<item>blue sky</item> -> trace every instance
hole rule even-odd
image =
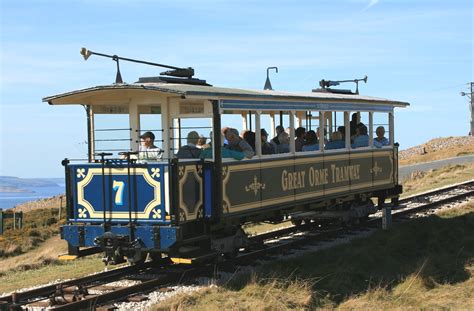
[[[86,133],[85,115],[82,106],[52,107],[40,101],[43,97],[70,90],[113,83],[115,75],[114,63],[97,57],[84,62],[78,51],[83,46],[94,51],[182,66],[194,66],[198,76],[217,86],[258,89],[263,88],[266,66],[279,66],[279,73],[271,75],[273,87],[280,90],[309,91],[317,86],[319,79],[350,79],[369,75],[368,84],[361,86],[361,94],[411,102],[411,108],[396,111],[396,139],[404,149],[435,137],[465,135],[469,132],[469,108],[467,98],[459,95],[459,91],[467,91],[467,82],[474,80],[473,46],[474,10],[473,1],[386,1],[382,0],[310,1],[135,1],[128,0],[35,1],[2,0],[1,5],[1,94],[0,115],[1,119],[0,174],[27,177],[58,177],[63,175],[60,160],[66,157],[84,157]],[[121,71],[125,82],[135,82],[139,76],[154,76],[159,72],[156,68],[122,62]]]

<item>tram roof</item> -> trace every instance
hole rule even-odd
[[[140,83],[128,84],[124,83],[93,87],[55,95],[43,98],[43,101],[52,105],[71,104],[93,104],[95,98],[118,91],[121,95],[125,91],[128,95],[137,94],[151,94],[148,92],[158,92],[167,95],[176,95],[188,99],[198,99],[219,100],[223,109],[241,109],[245,110],[254,109],[296,110],[301,109],[330,109],[332,104],[340,110],[353,110],[354,106],[377,110],[386,110],[381,108],[406,107],[410,103],[382,98],[351,94],[342,94],[326,92],[292,92],[272,90],[250,90],[209,86],[181,84],[155,83]]]

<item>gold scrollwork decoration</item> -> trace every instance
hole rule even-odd
[[[379,167],[377,161],[375,161],[373,168],[370,169],[371,174],[372,173],[376,175],[374,176],[376,176],[383,171],[382,167]]]
[[[258,194],[258,191],[263,190],[264,190],[266,185],[264,183],[260,183],[258,180],[256,175],[254,175],[254,178],[252,183],[247,186],[245,186],[245,190],[246,192],[253,191],[255,196]]]
[[[229,166],[223,166],[222,169],[222,177],[225,178],[227,176],[229,168],[227,167]]]

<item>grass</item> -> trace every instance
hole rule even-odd
[[[23,214],[23,228],[21,229],[12,230],[12,219],[5,219],[5,226],[10,230],[5,230],[1,240],[0,238],[0,259],[19,255],[34,249],[50,237],[59,233],[59,229],[60,223],[58,219],[58,211],[55,209],[46,208],[44,209],[40,209],[32,210]]]
[[[20,267],[16,269],[7,271],[0,275],[0,293],[10,292],[18,289],[47,283],[62,279],[70,279],[86,275],[104,270],[104,265],[101,260],[100,256],[97,255],[78,259],[74,261],[64,262],[53,260],[50,262],[35,269],[29,269],[25,270]]]
[[[367,238],[353,240],[348,244],[323,250],[294,259],[272,262],[256,269],[255,273],[242,275],[217,288],[205,289],[195,294],[177,296],[158,305],[155,310],[171,309],[176,310],[215,310],[222,309],[245,310],[274,310],[329,308],[352,309],[442,309],[447,307],[457,309],[472,309],[474,298],[474,208],[474,201],[445,213],[404,223],[385,231],[381,230]]]
[[[442,168],[425,172],[418,172],[414,174],[409,178],[403,181],[402,180],[403,190],[402,197],[408,197],[408,196],[453,184],[474,179],[474,163],[469,164],[463,164],[447,166]]]

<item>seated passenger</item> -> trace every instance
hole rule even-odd
[[[251,146],[254,151],[255,149],[255,141],[256,137],[255,132],[249,131],[245,131],[245,132],[242,136],[243,139]]]
[[[298,152],[302,151],[302,148],[305,143],[305,138],[304,140],[306,130],[302,127],[298,127],[295,131],[295,137],[296,135],[295,144],[295,151]]]
[[[199,139],[199,135],[196,131],[192,131],[188,134],[187,139],[187,145],[181,147],[176,155],[179,158],[199,158],[201,151],[196,145]]]
[[[202,135],[200,135],[198,141],[196,145],[196,147],[202,149],[206,149],[207,147],[207,143],[206,145],[207,139]]]
[[[240,137],[238,132],[236,129],[232,128],[228,128],[225,134],[226,139],[227,139],[228,144],[224,147],[234,151],[236,151],[243,152],[247,158],[252,158],[255,154],[255,153],[251,146],[244,140]]]
[[[376,133],[377,137],[375,137],[373,141],[373,145],[378,148],[382,148],[380,147],[385,146],[389,145],[389,141],[385,136],[384,138],[385,130],[383,126],[379,126],[378,128],[377,126]]]
[[[275,145],[275,149],[276,147],[276,145],[280,144],[278,137],[280,134],[280,133],[284,132],[284,130],[283,126],[280,125],[276,127],[276,135],[271,141],[271,143]]]
[[[224,147],[224,142],[225,138],[223,134],[221,137],[221,157],[224,158],[232,158],[237,160],[241,160],[246,156],[243,152],[231,150],[227,148]],[[201,151],[200,158],[203,159],[212,159],[213,155],[213,152],[212,147],[210,147]]]
[[[327,130],[324,128],[323,132],[325,133],[323,133],[324,137],[324,142],[325,144],[329,142],[328,141],[326,138],[327,134]],[[319,133],[320,128],[318,127],[316,131],[318,139],[319,141],[320,135],[320,131]]]
[[[139,146],[139,150],[138,159],[141,160],[159,160],[161,159],[163,154],[163,150],[160,148],[154,145],[155,136],[152,132],[148,131],[146,132],[140,136],[141,141],[141,145]]]
[[[311,130],[307,132],[305,138],[306,141],[304,146],[302,147],[302,151],[315,151],[319,150],[319,142],[317,138],[316,132],[312,130]]]
[[[337,131],[341,133],[341,139],[344,140],[345,140],[345,126],[339,126],[337,129]]]
[[[363,123],[359,123],[356,130],[356,136],[354,137],[354,141],[352,144],[352,148],[367,147],[369,144],[369,137],[367,133],[367,128]]]
[[[356,131],[358,126],[358,118],[357,113],[353,113],[351,117],[350,126],[350,133],[351,137],[355,136],[356,135]]]
[[[340,131],[336,131],[331,134],[331,141],[326,144],[325,149],[329,150],[332,149],[338,149],[345,148],[345,142],[342,138],[342,135]]]
[[[277,146],[277,153],[286,153],[290,152],[289,141],[289,134],[284,131],[278,135],[278,139],[279,143]]]
[[[267,141],[268,137],[268,134],[265,129],[261,129],[261,143],[262,155],[272,154],[276,153],[275,147]]]

